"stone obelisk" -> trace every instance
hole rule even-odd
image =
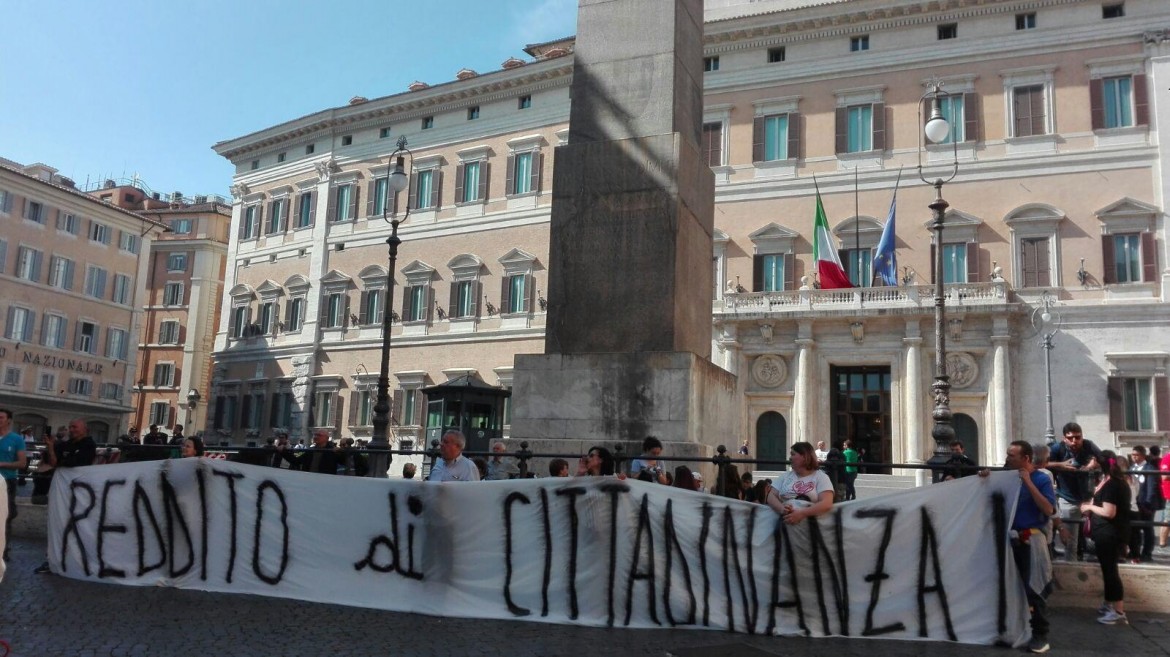
[[[715,444],[734,445],[739,438],[734,376],[711,363],[713,175],[699,148],[702,114],[703,0],[580,0],[568,142],[555,152],[545,355],[517,355],[513,381],[512,437],[536,441],[544,449],[578,449],[562,443],[547,445],[541,439],[577,440],[584,446],[600,442],[639,442],[648,434],[671,444],[668,453],[708,454]]]

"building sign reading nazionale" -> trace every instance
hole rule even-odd
[[[102,375],[104,365],[88,360],[62,357],[34,352],[24,351],[21,358],[21,363],[94,375]],[[0,346],[0,361],[9,360],[7,347]]]

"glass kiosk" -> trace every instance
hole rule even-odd
[[[504,410],[505,402],[511,395],[511,391],[506,388],[491,386],[467,374],[450,380],[442,384],[421,389],[427,398],[426,447],[440,439],[444,431],[458,428],[467,438],[466,451],[485,452],[489,450],[491,442],[503,437]]]

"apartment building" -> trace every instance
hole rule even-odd
[[[47,427],[60,428],[76,417],[88,421],[91,435],[100,443],[125,430],[138,368],[134,357],[139,336],[146,285],[147,252],[164,225],[79,191],[72,182],[44,164],[23,165],[0,159],[0,318],[4,323],[0,346],[0,406],[13,410],[18,428],[31,427],[38,437]],[[126,191],[129,204],[142,202],[141,191]]]
[[[231,207],[223,197],[197,196],[189,199],[172,193],[170,202],[160,207],[140,211],[144,216],[170,228],[153,242],[147,268],[147,296],[144,303],[145,315],[138,361],[141,375],[137,381],[132,424],[141,428],[154,424],[172,429],[177,424],[184,426],[186,435],[193,435],[205,426],[214,338],[219,321],[231,215]]]
[[[714,270],[712,360],[738,377],[742,436],[710,437],[713,444],[748,440],[758,455],[783,458],[791,441],[851,438],[879,462],[920,462],[929,457],[934,349],[931,224],[932,179],[958,171],[942,191],[949,203],[943,236],[948,353],[956,431],[981,463],[999,463],[1009,440],[1043,440],[1047,424],[1043,334],[1051,334],[1054,425],[1076,419],[1099,445],[1163,442],[1170,431],[1168,260],[1165,214],[1168,154],[1158,129],[1170,124],[1170,7],[1156,0],[955,0],[707,1],[703,145],[717,181],[713,254]],[[454,80],[372,100],[364,98],[215,145],[236,167],[229,256],[215,356],[209,424],[226,439],[260,438],[280,426],[304,437],[311,426],[361,438],[369,435],[386,294],[388,216],[404,217],[396,272],[391,362],[395,436],[413,446],[428,423],[421,388],[467,374],[508,388],[515,354],[542,352],[553,153],[566,140],[573,40],[536,44],[490,73],[459,70]],[[813,221],[818,191],[855,290],[821,290],[813,273]],[[888,220],[896,188],[898,286],[873,287],[873,253]],[[953,125],[947,143],[922,147],[923,95],[939,83],[947,94],[940,109]],[[410,190],[391,199],[386,193],[388,159],[400,135],[412,150]]]

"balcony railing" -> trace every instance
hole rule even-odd
[[[898,287],[877,287],[825,290],[806,288],[794,291],[768,292],[727,293],[721,302],[715,301],[714,315],[749,315],[803,313],[815,310],[828,310],[902,308],[933,308],[936,288],[932,285],[914,285]],[[944,287],[945,302],[949,306],[991,306],[1007,303],[1010,289],[1005,281],[951,284]]]

